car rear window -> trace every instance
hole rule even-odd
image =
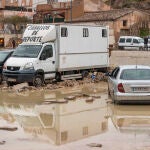
[[[120,79],[127,80],[150,80],[150,69],[126,69],[124,70],[123,70],[120,76]]]

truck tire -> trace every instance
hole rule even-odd
[[[14,82],[6,81],[7,85],[9,86],[13,86],[15,83]]]
[[[35,87],[39,87],[43,85],[44,80],[42,75],[37,75],[34,77],[33,84]]]
[[[56,81],[60,82],[61,80],[61,74],[57,72],[55,77]]]

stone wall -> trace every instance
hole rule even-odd
[[[126,65],[136,65],[134,64],[142,65],[146,65],[150,66],[150,51],[113,51],[111,52],[110,61],[110,66]]]

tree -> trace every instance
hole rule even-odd
[[[20,25],[26,25],[26,24],[31,22],[31,20],[25,16],[21,16],[15,15],[14,16],[6,17],[0,19],[0,23],[5,24],[12,24],[14,27],[14,33],[17,34],[17,26]]]

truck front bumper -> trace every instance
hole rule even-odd
[[[3,70],[3,75],[5,80],[9,82],[14,82],[18,83],[27,82],[33,82],[33,81],[35,74],[35,70],[27,70],[15,71]]]

